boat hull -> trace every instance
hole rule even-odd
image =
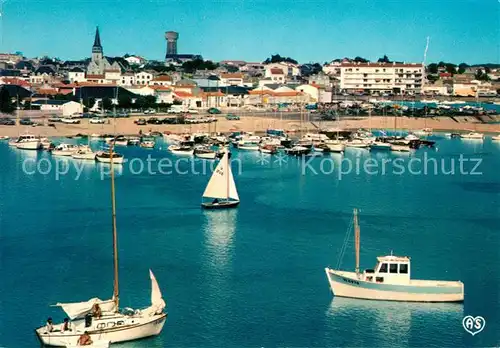
[[[80,153],[76,153],[71,156],[75,159],[82,160],[86,160],[95,161],[96,155],[95,153],[84,153],[78,154]]]
[[[111,163],[111,159],[108,157],[104,157],[96,156],[95,158],[98,162],[105,163]],[[124,157],[113,157],[113,164],[123,164],[124,162]]]
[[[407,285],[398,285],[369,282],[357,279],[356,274],[352,272],[346,272],[333,270],[325,268],[326,275],[332,292],[335,296],[371,300],[399,301],[404,302],[462,302],[464,298],[464,292],[463,283],[457,282],[449,282],[429,281],[424,285],[414,285],[411,283]]]
[[[34,141],[32,142],[23,142],[15,143],[15,145],[13,145],[19,149],[26,150],[37,150],[41,148],[42,146],[41,142],[39,141]]]
[[[52,150],[51,153],[53,156],[57,156],[70,157],[73,155],[74,151],[64,151]]]
[[[204,153],[196,153],[195,151],[195,155],[197,158],[206,159],[215,159],[217,154],[216,152]]]
[[[111,343],[116,343],[136,340],[152,336],[159,335],[166,321],[167,314],[154,315],[148,318],[139,318],[135,324],[118,327],[106,323],[103,325],[111,328],[89,330],[89,329],[76,330],[63,333],[58,332],[44,333],[44,327],[36,329],[35,332],[41,344],[45,346],[64,347],[68,345],[75,344],[83,333],[83,331],[87,331],[93,341],[108,341]]]
[[[328,147],[330,151],[330,152],[334,152],[341,153],[345,151],[345,145],[343,144],[326,144]]]
[[[225,209],[234,208],[238,206],[240,202],[238,201],[231,201],[227,202],[220,202],[215,204],[211,202],[203,203],[201,204],[202,208],[207,209],[213,209],[211,210],[218,209]]]

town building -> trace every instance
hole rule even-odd
[[[107,71],[121,71],[121,66],[115,61],[111,64],[108,60],[103,54],[103,48],[101,42],[99,29],[97,26],[96,30],[94,43],[92,49],[92,55],[91,60],[87,68],[87,75],[103,75]]]
[[[88,80],[86,79],[85,75],[85,71],[82,68],[78,67],[75,67],[68,71],[67,78],[70,83],[80,82],[84,82]]]
[[[224,73],[220,75],[220,78],[221,86],[242,86],[243,84],[244,79],[244,75],[241,73]]]
[[[70,116],[79,113],[83,113],[83,105],[79,103],[73,101],[53,100],[40,100],[32,103],[32,106],[39,106],[41,111],[50,112],[54,112],[62,114],[62,116]]]
[[[388,92],[396,94],[419,94],[421,91],[425,69],[421,63],[367,63],[349,62],[340,64],[340,88],[345,91],[352,92],[366,92],[370,93],[377,92]]]

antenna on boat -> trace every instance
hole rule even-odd
[[[118,256],[117,239],[116,216],[116,211],[115,188],[115,181],[113,163],[113,148],[115,144],[116,140],[116,136],[110,143],[109,151],[110,159],[111,190],[112,208],[112,219],[113,241],[113,252],[114,260],[113,258],[114,272],[114,280],[113,299],[115,303],[115,311],[118,312],[119,308],[119,292],[118,269]]]
[[[360,228],[358,222],[358,209],[354,208],[354,220],[355,242],[355,246],[356,266],[355,271],[357,275],[358,277],[359,275],[359,263],[360,243]]]

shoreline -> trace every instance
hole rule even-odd
[[[45,137],[59,137],[74,136],[78,134],[101,134],[138,135],[140,129],[144,134],[150,131],[178,133],[190,133],[199,132],[212,133],[216,132],[227,133],[234,131],[263,132],[270,128],[283,129],[287,132],[316,132],[322,129],[335,129],[356,130],[361,128],[368,129],[377,129],[411,131],[428,128],[438,132],[464,132],[471,131],[495,134],[500,133],[500,124],[466,123],[459,123],[448,117],[426,118],[428,119],[405,117],[376,117],[344,120],[338,121],[319,121],[309,122],[297,120],[283,119],[259,116],[242,116],[240,121],[228,120],[221,117],[214,123],[170,125],[170,124],[137,126],[133,121],[140,117],[113,119],[108,119],[109,123],[103,124],[89,124],[88,119],[81,119],[81,124],[70,124],[56,123],[56,128],[47,126],[0,126],[0,136],[15,137],[25,132]]]

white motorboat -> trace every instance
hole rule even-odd
[[[168,149],[171,153],[175,155],[186,156],[193,156],[194,152],[194,148],[190,146],[176,145],[170,145],[168,148]]]
[[[411,141],[420,140],[420,138],[416,135],[412,133],[409,133],[404,139],[407,141]]]
[[[9,141],[9,145],[24,150],[37,150],[42,148],[42,144],[39,137],[31,134],[24,134],[22,135],[21,135],[16,139]]]
[[[217,155],[217,152],[207,147],[199,147],[194,149],[194,153],[195,157],[203,159],[215,159]]]
[[[9,140],[9,136],[0,136],[0,140]]]
[[[147,140],[140,142],[140,147],[149,149],[153,149],[155,146],[155,141],[151,140]]]
[[[111,299],[103,301],[97,298],[93,298],[87,301],[74,303],[57,303],[56,306],[61,307],[69,319],[71,330],[56,330],[52,328],[61,326],[45,325],[34,330],[42,345],[64,347],[77,341],[80,336],[86,332],[90,337],[92,341],[107,341],[114,343],[136,340],[160,334],[168,315],[164,311],[166,304],[163,298],[157,281],[151,270],[149,271],[151,282],[151,305],[144,309],[135,309],[127,308],[120,310],[119,303],[119,287],[118,274],[119,270],[117,240],[115,198],[113,162],[110,169],[112,200],[112,227],[114,279],[113,294]],[[112,157],[113,146],[111,146],[108,155]]]
[[[51,154],[54,156],[71,156],[77,151],[77,147],[73,144],[61,143],[51,150]]]
[[[330,152],[343,153],[345,150],[345,144],[339,140],[325,140],[324,144],[329,147]]]
[[[112,158],[111,160],[111,154],[107,151],[101,151],[96,153],[95,158],[98,162],[104,163],[111,164],[111,161],[114,164],[123,164],[125,160],[124,156],[121,154],[114,152],[113,151]]]
[[[40,139],[42,145],[42,149],[47,150],[51,149],[53,147],[53,143],[51,142],[49,138],[45,137]]]
[[[410,152],[411,150],[410,146],[409,145],[401,144],[397,144],[391,143],[390,146],[390,150],[394,152]]]
[[[466,139],[483,140],[484,138],[484,134],[475,132],[468,132],[470,133],[462,134],[461,133],[461,138]]]
[[[97,133],[93,133],[89,136],[92,138],[97,139],[95,138],[100,138],[101,136],[101,135]]]
[[[391,151],[391,144],[387,142],[379,141],[375,141],[370,145],[370,149],[372,150],[387,151]]]
[[[353,139],[345,143],[345,146],[349,148],[367,148],[370,146],[369,142],[365,142],[365,141],[358,139]]]
[[[409,302],[462,302],[464,298],[464,284],[460,281],[422,280],[411,279],[410,257],[405,256],[401,257],[390,255],[377,258],[377,263],[374,268],[360,272],[359,262],[360,244],[360,230],[358,222],[357,210],[355,208],[354,213],[355,251],[356,261],[355,272],[345,271],[337,269],[325,268],[326,275],[332,292],[335,296],[371,300],[400,301]],[[344,244],[349,240],[346,236]]]
[[[138,137],[129,137],[127,140],[127,145],[130,146],[141,146],[141,141],[142,140]],[[144,146],[142,146],[142,147],[146,147]],[[154,145],[153,146],[154,148]]]
[[[270,143],[268,143],[260,145],[259,150],[261,153],[266,154],[270,154],[270,155],[278,153],[278,151],[277,146]]]
[[[80,145],[72,155],[73,159],[86,160],[90,160],[94,161],[96,158],[96,153],[92,151],[92,149],[87,145]]]
[[[111,144],[112,142],[117,146],[127,146],[128,144],[128,139],[123,136],[118,136],[116,137],[110,137],[105,140],[107,144]]]
[[[422,128],[424,129],[413,131],[413,133],[417,136],[429,136],[433,134],[433,130],[430,128]]]
[[[500,134],[494,136],[492,136],[492,140],[495,141],[500,141]]]
[[[240,201],[231,168],[228,151],[226,151],[215,169],[207,185],[202,197],[202,207],[206,209],[220,209],[233,208],[239,205]]]

